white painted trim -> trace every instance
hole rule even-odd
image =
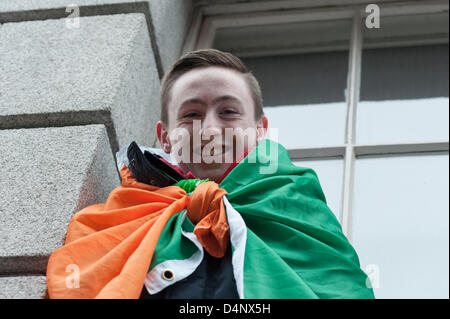
[[[353,191],[354,171],[355,153],[354,155],[353,145],[355,138],[357,108],[357,104],[359,100],[361,77],[361,62],[363,42],[362,27],[362,11],[357,9],[354,13],[350,44],[349,65],[349,69],[347,81],[347,92],[348,90],[347,100],[348,106],[347,111],[345,141],[346,145],[344,161],[344,173],[341,217],[343,232],[350,242],[351,239],[351,227],[352,207]]]
[[[447,12],[449,11],[449,4],[448,0],[430,1],[417,1],[401,2],[389,4],[380,4],[380,16],[399,16],[403,15],[424,14],[429,14]]]
[[[290,9],[283,11],[276,11],[277,5],[273,3],[242,4],[244,9],[239,10],[239,13],[225,14],[228,11],[211,11],[211,6],[200,7],[203,20],[198,32],[199,34],[196,49],[205,48],[212,48],[216,32],[218,28],[262,25],[279,24],[297,22],[324,21],[328,20],[351,19],[355,11],[361,11],[361,17],[367,15],[364,9],[366,4],[362,4],[347,6],[337,6],[321,8],[304,8],[308,5],[295,4],[291,1],[280,1],[280,5],[285,9]],[[449,12],[449,6],[448,1],[440,1],[421,2],[416,1],[385,3],[379,3],[381,16],[393,16],[447,12]],[[264,4],[266,9],[270,7],[272,11],[260,11],[255,8],[264,8]],[[442,43],[446,39],[440,38],[431,41]],[[414,38],[412,43],[405,44],[416,44],[423,43]],[[249,56],[258,56],[263,53],[251,52]],[[234,5],[220,5],[223,9],[232,7]],[[378,43],[371,47],[382,47],[384,43]],[[214,8],[219,8],[216,4]],[[300,7],[304,9],[295,9]],[[425,38],[425,42],[429,41]],[[289,7],[289,4],[294,6]]]
[[[413,36],[393,41],[394,40],[385,40],[367,43],[366,41],[364,45],[364,49],[387,48],[403,47],[412,46],[427,45],[440,44],[444,44],[449,43],[449,38],[441,35],[427,35],[426,38],[422,36]]]
[[[449,141],[443,142],[435,142],[413,143],[392,144],[364,145],[355,145],[354,148],[355,155],[357,156],[384,155],[389,154],[394,155],[403,154],[418,153],[441,152],[449,152]]]
[[[350,145],[346,147],[346,154],[344,158],[344,176],[343,180],[342,203],[341,215],[340,219],[342,227],[343,232],[349,241],[351,241],[352,212],[353,196],[354,174],[355,158],[354,149]]]
[[[425,141],[427,142],[415,143],[406,143],[384,144],[371,144],[361,145],[355,144],[353,145],[354,151],[356,157],[363,156],[367,156],[381,154],[385,155],[389,154],[393,155],[414,153],[433,152],[449,152],[449,141]],[[292,161],[306,159],[316,159],[339,158],[343,158],[346,154],[346,145],[341,145],[339,146],[322,146],[303,148],[289,149],[288,151]]]
[[[345,142],[347,146],[353,144],[355,137],[357,106],[359,99],[361,76],[361,64],[363,41],[361,11],[357,10],[354,14],[351,36],[349,58],[347,82],[347,110],[346,125]]]
[[[207,17],[203,19],[203,21],[199,34],[196,49],[198,49],[211,48],[213,45],[215,34],[217,28],[214,23],[215,18]]]
[[[288,150],[291,160],[293,161],[301,159],[318,158],[343,157],[345,154],[345,144],[340,146],[316,147],[292,149]]]
[[[290,55],[295,54],[318,53],[344,51],[349,51],[349,44],[331,44],[329,45],[320,45],[305,47],[278,48],[259,50],[261,49],[250,50],[252,49],[234,50],[232,53],[242,58],[255,57]],[[425,36],[409,37],[393,41],[392,39],[384,39],[381,41],[376,41],[364,44],[364,49],[394,48],[397,47],[420,46],[426,45],[445,44],[449,44],[449,37],[439,35]]]

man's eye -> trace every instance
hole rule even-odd
[[[237,114],[237,112],[233,110],[229,109],[222,112],[225,114]]]
[[[183,116],[184,118],[195,117],[199,115],[198,113],[192,112],[190,113],[189,113]]]

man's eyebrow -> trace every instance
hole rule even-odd
[[[214,99],[213,103],[214,103],[231,100],[232,101],[242,104],[240,100],[237,98],[231,95],[224,95]],[[186,100],[181,104],[181,108],[182,107],[188,104],[199,104],[205,106],[206,104],[203,100],[196,98],[191,98]]]

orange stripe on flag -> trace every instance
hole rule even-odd
[[[122,179],[122,185],[113,190],[104,204],[97,204],[86,207],[73,216],[68,228],[65,245],[55,251],[49,258],[47,269],[47,282],[49,298],[136,298],[140,296],[158,239],[169,219],[175,214],[186,208],[189,219],[195,224],[194,232],[198,239],[209,253],[216,257],[224,257],[229,237],[229,231],[222,196],[228,194],[214,182],[206,182],[199,184],[190,198],[182,188],[175,186],[161,188],[138,182],[125,165],[120,171]],[[69,265],[76,265],[79,270],[79,283],[75,289],[66,283],[69,273],[65,271]]]

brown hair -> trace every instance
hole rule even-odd
[[[260,86],[254,75],[249,71],[243,62],[237,57],[230,53],[221,51],[214,49],[200,49],[202,50],[192,51],[187,53],[180,58],[170,69],[165,75],[162,81],[160,92],[161,110],[161,114],[160,118],[163,123],[168,124],[168,107],[171,89],[178,78],[189,71],[198,68],[210,66],[218,66],[223,67],[237,71],[243,75],[247,83],[254,102],[255,116],[255,120],[258,121],[263,114],[262,97]]]

